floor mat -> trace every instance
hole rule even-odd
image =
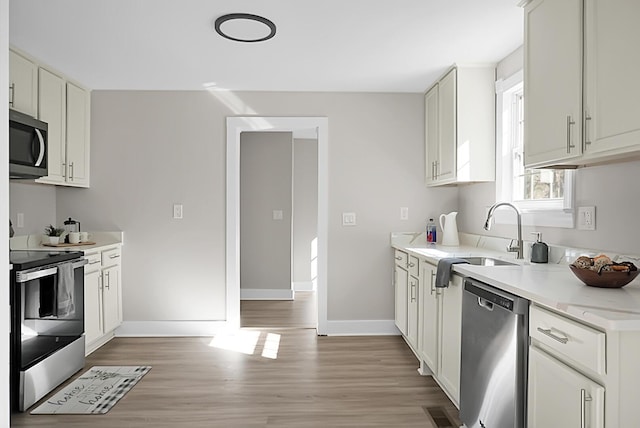
[[[152,366],[94,366],[71,383],[56,393],[31,412],[31,414],[105,414],[150,370]]]

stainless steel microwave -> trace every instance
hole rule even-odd
[[[26,178],[30,179],[42,177],[48,175],[48,148],[47,139],[48,127],[47,123],[38,120],[23,113],[9,109],[9,178]]]

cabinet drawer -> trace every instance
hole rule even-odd
[[[550,352],[555,353],[583,366],[599,374],[606,374],[606,334],[580,323],[536,306],[530,306],[530,337],[547,346]]]
[[[419,269],[419,260],[418,258],[413,256],[409,256],[409,262],[407,266],[408,270],[410,274],[411,275],[417,278],[419,275],[420,270]]]
[[[118,248],[109,249],[102,252],[102,267],[107,267],[116,265],[120,264],[121,250],[118,246]]]
[[[408,265],[407,266],[408,258],[408,254],[404,252],[399,250],[395,250],[395,254],[394,256],[395,260],[395,264],[400,266],[406,269]]]
[[[101,267],[102,260],[101,255],[100,253],[95,253],[91,254],[85,254],[84,258],[89,262],[85,265],[84,270],[85,274],[93,272],[99,270]]]

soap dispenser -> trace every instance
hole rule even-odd
[[[536,236],[536,242],[532,243],[531,254],[531,263],[548,263],[548,245],[541,241],[541,232],[530,232]]]

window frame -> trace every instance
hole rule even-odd
[[[513,158],[510,146],[505,148],[506,142],[513,137],[515,123],[510,98],[523,85],[523,70],[521,69],[504,79],[497,79],[496,85],[496,201],[513,203],[521,212],[523,225],[532,226],[542,226],[566,228],[574,228],[574,210],[575,170],[565,170],[564,199],[544,200],[525,200],[513,201]],[[497,210],[494,216],[496,224],[516,224],[516,219],[513,213]],[[510,124],[507,129],[506,124]]]

